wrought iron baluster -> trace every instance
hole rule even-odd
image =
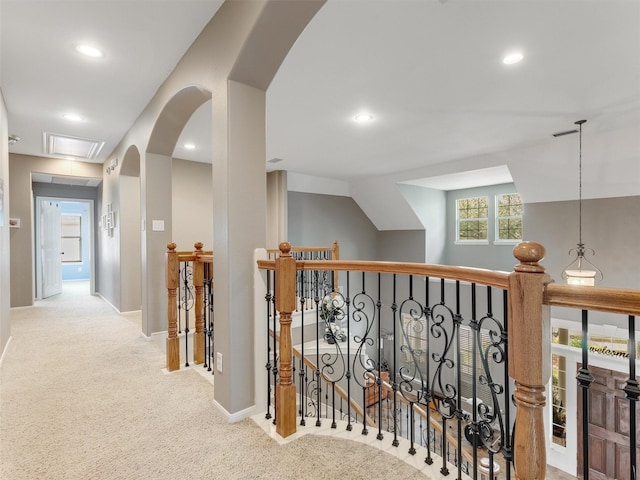
[[[192,279],[192,268],[189,262],[184,262],[181,272],[181,276],[183,288],[183,294],[179,306],[179,313],[182,308],[184,310],[185,318],[184,339],[185,337],[185,367],[189,366],[188,358],[189,344],[188,333],[189,335],[189,312],[193,306],[194,299],[193,294],[193,286],[189,284]]]
[[[267,378],[267,411],[265,417],[267,419],[273,418],[270,411],[272,389],[271,378],[271,370],[273,366],[271,362],[272,354],[274,353],[271,348],[270,337],[271,339],[269,321],[271,318],[271,301],[272,297],[271,286],[271,278],[272,272],[267,269],[266,280],[266,292],[265,296],[266,306],[266,328],[267,350],[267,362],[265,366]],[[275,336],[275,329],[274,331],[274,338]]]
[[[347,419],[348,423],[346,429],[348,431],[352,431],[351,410],[351,382],[352,374],[351,365],[352,367],[351,358],[351,309],[350,286],[350,271],[346,271],[346,296],[345,301],[346,307],[347,329],[347,370],[346,374],[347,384]]]
[[[433,392],[431,388],[429,388],[430,370],[431,334],[429,335],[430,328],[429,325],[429,321],[431,317],[430,300],[430,278],[425,276],[425,300],[424,313],[426,320],[424,333],[426,341],[425,364],[425,380],[422,384],[423,391],[425,392],[424,397],[426,408],[426,413],[427,435],[426,441],[427,451],[427,455],[424,461],[428,465],[433,465],[433,460],[431,456],[431,437],[430,433],[431,415],[431,403],[433,399]]]
[[[506,468],[506,474],[507,480],[511,480],[511,465],[513,461],[513,453],[511,429],[512,428],[510,415],[512,396],[508,374],[509,370],[509,361],[508,354],[504,356],[504,364],[503,377],[505,385],[504,392],[504,402],[505,418],[503,455],[505,460]],[[508,352],[508,334],[509,330],[508,315],[508,290],[503,290],[503,328],[501,336],[505,352]]]
[[[629,402],[629,430],[630,474],[629,478],[632,480],[637,480],[637,427],[636,408],[638,400],[640,396],[640,386],[636,376],[636,369],[635,365],[637,356],[636,346],[635,325],[635,316],[629,315],[628,319],[629,331],[628,349],[629,357],[629,376],[624,387],[624,391]]]
[[[472,420],[469,425],[469,429],[472,441],[473,451],[473,479],[477,480],[478,474],[478,459],[477,452],[479,432],[477,409],[478,408],[477,401],[477,362],[478,348],[482,348],[481,341],[481,334],[477,314],[476,283],[471,284],[472,310],[470,324],[471,332],[475,338],[472,342],[472,350],[471,355],[472,371],[471,375],[472,385]]]
[[[392,401],[393,405],[393,417],[394,423],[393,430],[394,438],[391,444],[396,447],[400,444],[397,438],[397,384],[398,386],[397,377],[397,343],[395,342],[396,334],[397,313],[396,292],[396,275],[393,273],[393,302],[391,306],[392,314],[394,343],[393,344],[393,362],[394,367],[392,370],[392,387],[393,397]],[[378,286],[378,299],[376,304],[377,312],[377,343],[378,347],[377,352],[377,369],[376,382],[378,385],[378,407],[379,417],[381,417],[382,411],[381,398],[382,390],[381,385],[380,370],[381,364],[380,360],[381,354],[380,348],[381,342],[381,311],[382,307],[381,296],[381,283],[379,275]],[[378,429],[377,440],[383,440],[382,427],[383,426],[379,425]]]
[[[203,277],[203,327],[204,325],[203,346],[204,357],[203,360],[203,368],[209,368],[208,345],[208,300],[209,302],[208,293],[209,282],[208,277],[208,264],[204,262],[203,267],[204,272]]]
[[[456,326],[456,345],[457,381],[457,390],[456,403],[457,407],[455,410],[457,434],[457,445],[456,458],[460,459],[462,455],[462,421],[466,419],[461,407],[462,403],[461,393],[462,389],[461,378],[462,377],[461,370],[462,361],[461,360],[461,339],[460,326],[462,323],[462,317],[460,311],[460,281],[455,281],[455,297],[456,313],[454,317],[454,323]],[[476,305],[475,292],[475,282],[472,286],[472,319],[475,318],[475,309]],[[472,385],[475,390],[475,352],[474,350],[472,362]],[[458,479],[460,479],[462,474],[462,462],[457,461]],[[473,448],[475,458],[477,448],[474,441]]]
[[[376,368],[375,362],[366,355],[366,345],[373,346],[374,342],[370,335],[373,327],[376,321],[376,317],[379,313],[378,304],[381,302],[373,299],[367,292],[367,285],[365,272],[361,272],[361,278],[362,286],[361,291],[354,296],[351,303],[352,313],[351,321],[353,322],[354,326],[363,325],[364,334],[353,334],[353,342],[358,345],[353,356],[353,367],[351,370],[354,374],[353,378],[362,391],[363,418],[362,422],[363,428],[361,434],[368,435],[367,406],[367,395],[369,388],[372,388],[371,379],[375,377],[374,373]],[[378,285],[380,282],[380,274],[378,274]]]
[[[320,294],[321,287],[320,283],[319,272],[315,270],[315,278],[314,299],[316,310],[316,353],[317,363],[315,372],[317,401],[317,409],[316,426],[321,427],[321,393],[322,389],[321,384],[320,361]]]
[[[214,285],[212,276],[213,272],[210,272],[208,296],[209,298],[209,332],[208,336],[210,357],[209,366],[208,370],[212,372],[212,376],[214,373],[213,367],[214,357],[215,336],[214,329],[215,321],[214,298]]]
[[[271,310],[272,330],[273,334],[271,338],[272,340],[272,351],[273,361],[272,365],[273,381],[273,401],[274,409],[273,424],[276,424],[278,412],[276,408],[277,402],[277,388],[275,388],[278,382],[278,365],[277,340],[276,335],[278,319],[277,320],[276,299],[276,293],[275,289],[276,281],[276,273],[274,270],[273,275],[273,286],[274,292],[271,296]]]
[[[588,310],[582,310],[582,365],[578,372],[577,378],[578,384],[582,390],[582,427],[583,436],[582,440],[583,448],[583,480],[589,480],[589,390],[594,378],[588,368]]]
[[[430,331],[434,339],[440,339],[444,344],[439,351],[432,352],[431,356],[436,366],[433,377],[430,381],[432,386],[431,391],[438,392],[441,396],[437,401],[437,408],[443,422],[442,449],[443,465],[440,472],[446,476],[449,472],[447,466],[446,424],[448,419],[452,419],[456,414],[457,408],[457,388],[447,380],[446,371],[455,372],[455,365],[450,357],[459,324],[455,314],[445,303],[445,282],[443,277],[441,281],[441,302],[432,308],[432,323]],[[452,326],[447,330],[447,324]]]

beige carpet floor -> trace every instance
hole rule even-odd
[[[35,306],[11,310],[12,338],[0,369],[0,478],[4,480],[139,479],[177,480],[188,479],[385,479],[427,477],[396,457],[370,446],[339,438],[307,435],[285,444],[277,443],[250,419],[229,425],[213,405],[213,385],[192,367],[171,374],[163,373],[164,355],[140,334],[139,318],[135,315],[118,315],[100,298],[88,295],[87,284],[67,285],[62,295],[37,302]]]

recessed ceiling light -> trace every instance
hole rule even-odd
[[[524,58],[522,53],[518,52],[516,52],[508,55],[503,58],[503,63],[507,65],[510,65],[518,63]]]
[[[74,122],[82,122],[84,119],[80,115],[72,113],[68,113],[62,115],[64,119]]]
[[[184,144],[184,148],[190,150],[192,150],[196,148],[194,144],[190,143],[186,143],[188,144]]]
[[[365,123],[369,122],[373,120],[373,116],[371,114],[365,113],[359,113],[361,114],[357,114],[354,118],[355,121],[359,123]]]
[[[76,51],[86,56],[94,58],[100,58],[104,56],[104,53],[100,50],[96,48],[89,45],[83,44],[76,46]]]

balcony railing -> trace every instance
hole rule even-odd
[[[456,477],[484,475],[527,479],[546,478],[545,388],[551,377],[551,305],[608,312],[628,316],[630,339],[635,335],[635,318],[640,312],[640,291],[553,285],[539,262],[545,254],[542,245],[526,241],[513,250],[519,263],[511,273],[456,267],[400,263],[294,259],[289,243],[282,243],[278,259],[257,261],[263,272],[266,289],[267,379],[268,417],[273,417],[278,434],[286,438],[312,418],[318,426],[326,419],[336,428],[344,423],[349,431],[359,425],[363,435],[375,430],[377,439],[398,446],[400,436],[410,440],[409,453],[415,454],[417,445],[427,450],[425,462],[439,462],[441,474],[455,473]],[[629,440],[624,446],[630,453],[637,450],[636,411],[638,403],[635,338],[629,340],[629,377],[623,389],[629,412]],[[589,350],[583,347],[583,366],[577,378],[584,393],[583,412],[589,412]],[[615,478],[636,478],[637,455],[631,453],[621,460],[625,473]],[[583,442],[583,477],[588,478],[594,462],[589,463],[589,440]],[[585,440],[589,438],[588,426],[582,429]]]
[[[179,334],[183,334],[184,358],[185,366],[189,365],[190,354],[189,349],[190,329],[196,327],[192,338],[193,360],[195,364],[202,364],[212,372],[213,332],[213,256],[212,251],[202,251],[203,244],[197,241],[194,252],[176,251],[176,243],[169,243],[165,261],[166,269],[166,285],[168,293],[168,330],[166,342],[166,367],[168,371],[179,370],[181,361]]]

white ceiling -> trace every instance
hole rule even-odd
[[[543,148],[556,142],[577,143],[577,135],[553,139],[552,133],[573,128],[574,121],[585,118],[585,138],[631,128],[640,133],[640,0],[377,0],[329,0],[298,39],[267,91],[267,159],[283,159],[266,167],[355,183],[368,177],[403,174],[401,180],[419,182],[419,178],[470,170],[484,171],[487,165],[472,167],[465,160],[518,149]],[[11,152],[43,156],[42,132],[52,132],[107,142],[95,161],[103,162],[222,2],[206,0],[55,1],[1,0],[2,88],[9,112],[9,130],[23,139],[9,148]],[[174,156],[199,161],[211,161],[210,103],[197,110],[180,138]],[[72,51],[77,41],[93,41],[107,52],[104,59],[89,62]],[[509,66],[501,64],[502,55],[519,48],[526,55],[520,64]],[[575,161],[556,165],[558,178],[574,178]],[[83,124],[70,124],[60,116],[71,109],[87,118]],[[364,109],[375,117],[367,126],[353,122],[353,116]],[[480,173],[469,176],[472,184],[486,182]],[[187,141],[195,143],[195,151],[180,148]],[[615,167],[593,165],[594,172]],[[607,162],[610,158],[595,158],[590,162]]]

